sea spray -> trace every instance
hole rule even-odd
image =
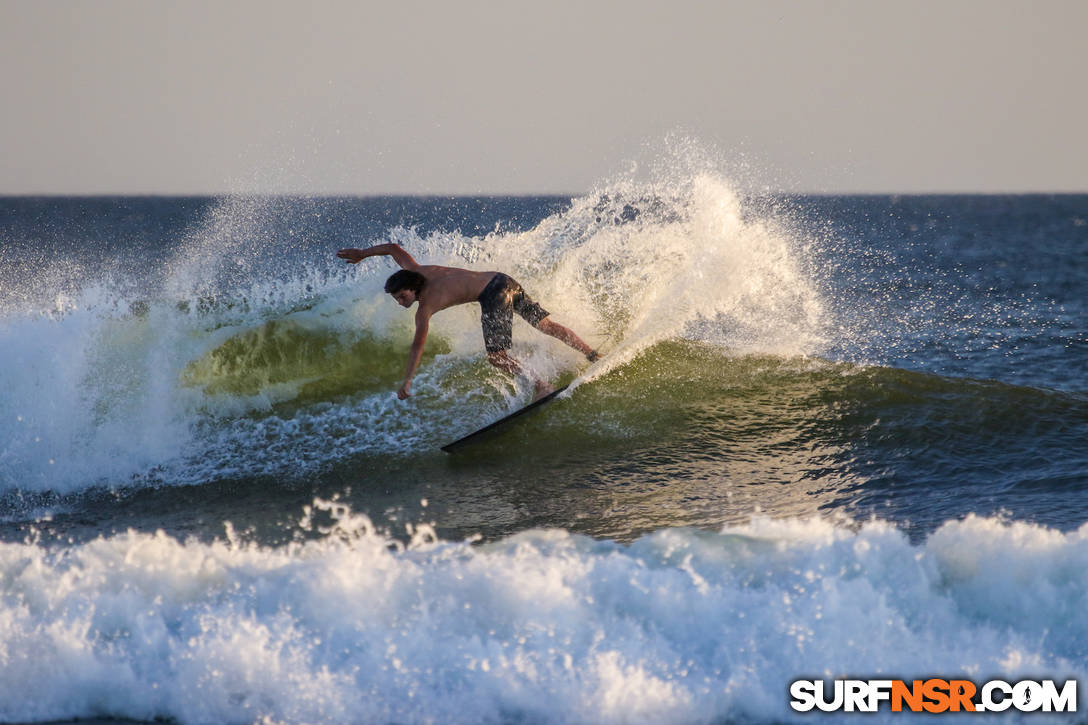
[[[0,450],[0,489],[65,492],[105,482],[122,481],[180,453],[188,436],[184,412],[186,392],[179,389],[169,372],[177,370],[171,314],[158,308],[133,311],[118,301],[109,288],[86,288],[78,299],[66,301],[60,310],[10,318],[0,328],[0,345],[6,352],[0,359],[0,373],[10,387],[0,401],[0,415],[5,433]]]

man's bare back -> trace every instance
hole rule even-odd
[[[432,310],[432,314],[452,306],[477,301],[483,290],[497,272],[481,272],[457,268],[434,265],[420,265],[414,269],[426,278],[427,282],[419,297],[419,302]]]
[[[421,306],[426,306],[432,314],[452,306],[475,302],[496,272],[483,272],[438,265],[421,265],[406,251],[397,244],[387,244],[371,247],[365,250],[353,249],[342,249],[336,255],[354,264],[369,256],[390,255],[404,269],[417,272],[423,275],[427,282],[417,299]]]
[[[370,256],[391,256],[403,269],[387,282],[386,289],[398,303],[407,308],[418,302],[415,318],[416,330],[411,349],[405,382],[398,391],[398,397],[404,399],[410,396],[411,381],[420,362],[429,328],[429,319],[437,312],[456,305],[483,301],[484,292],[497,280],[514,284],[506,298],[517,295],[520,306],[514,308],[537,329],[560,340],[583,353],[591,360],[597,359],[597,353],[569,329],[551,320],[547,312],[531,301],[513,280],[496,272],[484,272],[437,265],[421,265],[406,251],[397,244],[384,244],[362,249],[341,249],[336,255],[353,265]],[[521,365],[506,352],[509,347],[509,310],[501,309],[499,314],[505,314],[505,333],[488,328],[494,317],[494,310],[484,317],[484,332],[489,362],[496,367],[514,375],[523,372]],[[539,379],[534,379],[537,397],[551,391],[551,386]],[[413,284],[397,284],[390,286],[398,276],[406,274],[417,281]],[[511,300],[504,298],[508,309]]]

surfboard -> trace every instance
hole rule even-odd
[[[565,385],[498,420],[442,447],[441,450],[448,453],[454,452],[470,443],[479,441],[488,434],[505,425],[511,421],[532,411],[549,402],[569,387]]]

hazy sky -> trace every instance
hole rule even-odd
[[[0,193],[213,193],[242,190],[317,193],[495,193],[580,192],[626,168],[631,159],[653,157],[669,134],[695,139],[730,160],[742,157],[775,188],[810,191],[1088,191],[1088,2],[978,0],[809,2],[547,1],[214,2],[0,0]]]

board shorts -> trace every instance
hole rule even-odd
[[[498,272],[491,280],[478,297],[482,312],[481,321],[486,352],[491,353],[507,350],[512,346],[512,334],[513,312],[517,313],[530,324],[535,327],[550,314],[527,295],[519,283],[507,275]]]

